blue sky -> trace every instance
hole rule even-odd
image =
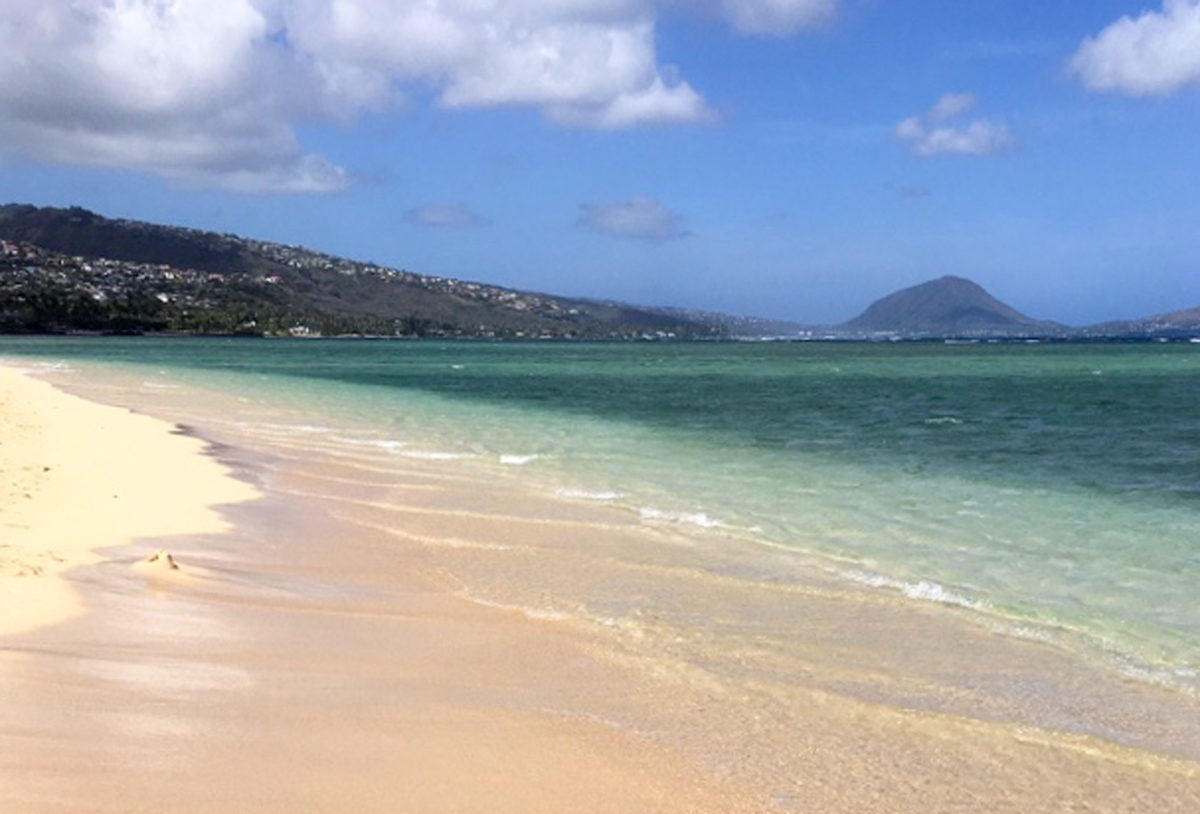
[[[0,61],[0,200],[86,206],[104,214],[234,232],[429,273],[565,294],[704,308],[815,322],[840,322],[894,289],[948,273],[970,277],[1031,316],[1081,324],[1200,305],[1200,0],[1090,0],[1086,2],[905,0],[187,0],[0,0],[0,32],[11,45]]]

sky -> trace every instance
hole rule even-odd
[[[0,0],[0,201],[86,207],[102,214],[242,234],[424,273],[568,295],[707,309],[814,323],[840,323],[888,292],[946,274],[966,276],[1029,315],[1078,325],[1200,306],[1200,0],[246,0]]]

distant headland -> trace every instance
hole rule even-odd
[[[962,277],[946,276],[886,295],[853,319],[839,325],[816,326],[712,312],[563,297],[429,275],[331,256],[299,247],[198,230],[105,217],[78,207],[62,209],[13,204],[0,206],[0,333],[164,333],[306,337],[327,336],[598,340],[845,339],[901,340],[967,338],[1140,339],[1200,337],[1200,307],[1143,319],[1077,328],[1029,317],[993,297],[980,286]]]

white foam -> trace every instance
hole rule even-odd
[[[1116,663],[1117,669],[1125,675],[1137,681],[1165,687],[1184,693],[1193,697],[1200,697],[1200,690],[1192,683],[1195,672],[1185,668],[1181,669],[1157,668],[1143,665],[1136,663],[1123,654],[1109,653]]]
[[[427,544],[445,548],[496,551],[509,551],[513,547],[500,543],[492,543],[467,540],[456,538],[437,538],[436,540],[430,539],[424,540]]]
[[[896,587],[899,585],[896,581],[881,575],[855,570],[844,572],[842,575],[854,582],[871,587]]]
[[[475,457],[469,454],[438,451],[411,450],[398,452],[400,456],[413,459],[436,461],[460,460]]]
[[[721,522],[710,517],[705,512],[696,512],[692,513],[660,510],[654,507],[642,507],[639,512],[642,520],[658,521],[699,526],[703,528],[715,528],[723,526]]]
[[[501,464],[508,465],[519,466],[527,464],[539,458],[539,455],[500,455],[499,459]]]
[[[973,608],[977,608],[981,606],[979,602],[953,592],[938,583],[923,580],[914,584],[906,586],[902,589],[906,596],[915,599],[919,599]]]
[[[1053,638],[1048,631],[1034,628],[1024,625],[1020,625],[1009,628],[1004,628],[1002,632],[1013,637],[1026,640],[1041,642],[1052,642]]]
[[[556,494],[561,497],[575,499],[608,502],[617,500],[623,497],[623,494],[613,491],[592,491],[580,489],[566,488],[561,488],[556,490]]]
[[[937,417],[925,418],[923,423],[931,425],[960,425],[963,423],[962,419],[948,416],[941,416]]]
[[[842,573],[845,577],[855,582],[872,587],[897,590],[912,599],[976,609],[985,607],[984,603],[954,592],[935,582],[924,580],[909,582],[873,573],[855,570]]]
[[[56,362],[38,362],[33,365],[33,369],[38,370],[62,372],[63,373],[76,373],[77,369],[68,363],[61,361]]]

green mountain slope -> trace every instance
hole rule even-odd
[[[728,334],[726,325],[669,310],[566,298],[414,273],[336,257],[300,248],[216,233],[104,217],[80,208],[61,209],[8,204],[0,210],[0,331],[97,330],[314,335],[353,334],[450,337],[657,338],[721,338]]]

